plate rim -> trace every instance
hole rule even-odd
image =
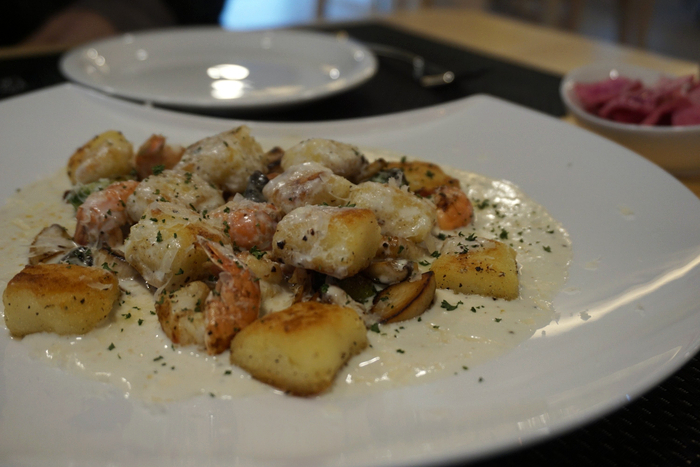
[[[576,422],[567,421],[552,424],[548,433],[531,432],[521,440],[527,445],[576,428],[623,405],[626,401],[617,396],[614,400],[609,400],[603,405],[582,414]],[[120,111],[139,110],[146,113],[156,112],[156,118],[167,119],[169,115],[182,122],[186,121],[201,122],[201,126],[206,126],[232,121],[225,119],[178,114],[161,109],[147,109],[142,106],[107,97],[98,93],[93,93],[91,98],[96,98],[109,109],[115,104]],[[418,109],[406,113],[414,123],[423,115],[428,115],[434,112],[451,111],[459,112],[466,106],[481,102],[499,102],[528,115],[533,112],[491,97],[479,96],[424,109]],[[450,460],[472,460],[490,454],[495,454],[499,448],[516,449],[511,439],[495,444],[486,444],[483,449],[466,454],[456,447],[450,452],[429,458],[427,462],[442,462]],[[647,379],[645,384],[638,385],[629,393],[633,396],[638,395],[654,386],[689,360],[698,349],[698,342],[695,340],[695,348],[687,355],[678,357],[673,364],[666,365],[663,372]],[[301,122],[292,124],[252,122],[252,126],[273,130],[277,127],[292,128],[312,128],[316,125],[341,128],[344,121],[335,121],[331,122]],[[79,97],[85,94],[83,89],[70,85],[63,85],[59,88],[46,91],[47,95],[52,93],[77,92]],[[597,142],[607,141],[576,128],[567,126],[561,121],[562,128],[567,128],[579,135],[587,134],[586,138],[594,137]],[[372,125],[386,117],[368,117],[370,118],[352,121],[364,125]],[[365,462],[361,465],[399,465],[386,460],[372,462]],[[395,123],[403,119],[403,114],[392,114],[385,116]],[[640,167],[648,169],[655,166],[641,159],[636,162]],[[655,167],[657,175],[672,179],[670,175]],[[624,150],[625,157],[631,157],[634,153]],[[426,462],[426,460],[419,460],[410,465]],[[617,147],[616,151],[622,155],[621,148]],[[0,103],[0,113],[5,107]],[[674,179],[676,185],[683,185]],[[698,206],[698,199],[693,206]],[[12,102],[20,102],[13,98]],[[18,99],[24,99],[21,95]],[[400,465],[406,465],[405,461]]]
[[[181,26],[126,33],[111,37],[97,40],[73,48],[63,53],[59,60],[59,69],[62,75],[71,82],[100,92],[106,95],[139,103],[155,104],[176,109],[223,109],[242,110],[257,109],[266,110],[272,108],[293,106],[318,100],[351,90],[364,84],[376,74],[379,64],[376,55],[361,42],[349,37],[337,37],[326,32],[295,29],[278,29],[246,31],[229,30],[216,26]],[[296,37],[319,44],[335,45],[354,55],[358,52],[363,57],[358,62],[359,68],[340,86],[324,85],[316,89],[310,89],[288,96],[275,96],[266,98],[234,99],[218,99],[202,96],[185,99],[175,96],[153,94],[148,92],[133,92],[121,90],[112,86],[96,83],[85,74],[79,65],[82,54],[91,49],[105,46],[112,47],[124,43],[132,43],[138,40],[151,40],[163,37],[182,41],[188,36],[197,34],[218,37],[231,36],[262,37],[271,37],[279,39],[286,37]]]

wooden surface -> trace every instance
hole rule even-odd
[[[627,46],[593,40],[576,34],[514,20],[478,10],[433,8],[425,10],[405,10],[383,17],[386,22],[403,29],[458,46],[464,46],[478,51],[550,72],[562,75],[575,68],[595,62],[628,63],[678,75],[698,74],[700,68],[697,63],[663,56]],[[696,176],[678,179],[700,198],[700,173]],[[565,117],[565,121],[574,124],[573,119]]]
[[[575,68],[594,62],[628,63],[678,75],[697,74],[700,69],[698,63],[667,57],[622,45],[594,40],[568,32],[527,23],[495,15],[478,9],[437,8],[414,10],[399,10],[380,18],[388,23],[413,33],[454,45],[467,47],[474,50],[557,74],[562,75]],[[0,59],[43,54],[62,51],[65,47],[44,47],[26,48],[0,48]],[[700,174],[696,177],[679,179],[700,198]],[[573,124],[573,119],[564,119]]]

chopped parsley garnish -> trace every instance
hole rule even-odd
[[[441,308],[443,308],[447,310],[448,311],[452,311],[458,308],[459,304],[460,305],[464,303],[461,301],[457,302],[457,304],[453,305],[448,302],[444,299],[441,304]]]
[[[257,260],[262,259],[262,257],[268,252],[260,250],[257,246],[253,246],[249,251]]]
[[[153,175],[158,175],[162,173],[165,169],[165,165],[161,164],[159,164],[152,167],[152,171]]]

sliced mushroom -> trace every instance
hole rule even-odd
[[[114,249],[102,248],[92,253],[94,265],[115,273],[119,279],[130,279],[138,277],[138,273],[126,260],[124,254]]]
[[[389,286],[375,296],[374,302],[371,312],[379,317],[381,323],[393,323],[412,319],[424,313],[431,305],[434,299],[436,288],[436,281],[433,272],[426,272],[416,281],[405,281]]]
[[[312,278],[310,273],[306,269],[300,268],[295,268],[288,281],[292,288],[294,295],[294,303],[304,301],[305,296],[309,295],[312,290]]]
[[[29,249],[29,265],[35,265],[47,262],[60,255],[64,255],[69,251],[77,247],[76,244],[68,233],[66,228],[58,224],[54,224],[45,228],[36,236]]]
[[[418,269],[415,262],[403,260],[390,259],[386,260],[375,261],[367,268],[362,272],[365,276],[379,283],[389,285],[401,282],[410,278],[413,272]]]

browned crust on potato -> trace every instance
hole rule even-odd
[[[65,264],[40,264],[27,266],[9,282],[3,296],[3,302],[5,306],[5,322],[12,335],[20,337],[35,332],[54,332],[60,334],[82,334],[87,332],[108,316],[114,304],[120,296],[120,291],[117,276],[107,271],[99,268]]]

